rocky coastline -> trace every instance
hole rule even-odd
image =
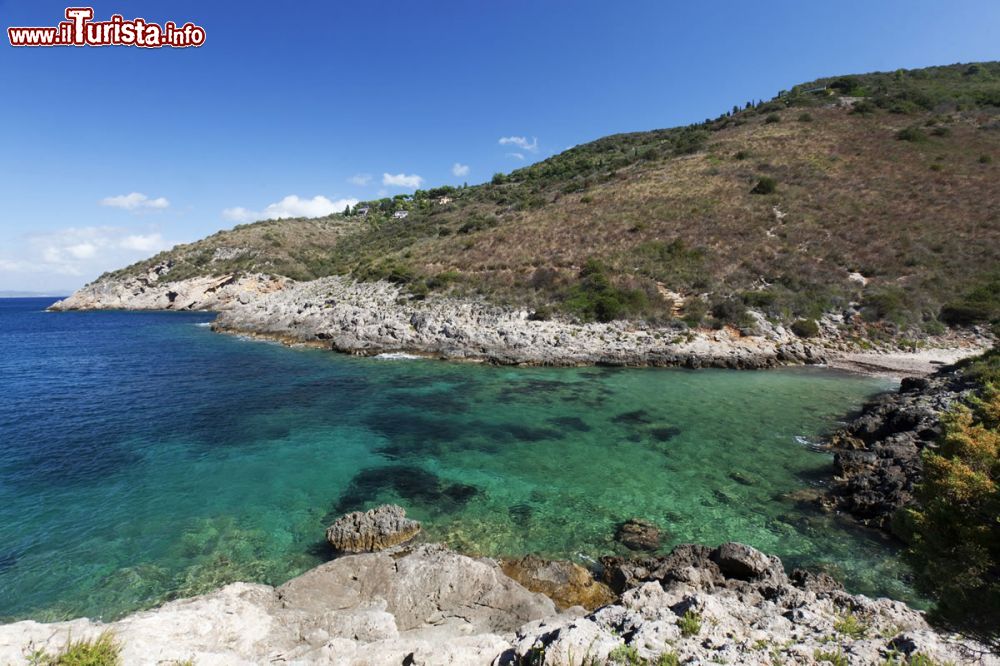
[[[706,663],[752,664],[887,663],[1000,663],[980,645],[932,630],[920,613],[899,602],[848,594],[830,576],[797,570],[787,574],[780,560],[740,543],[725,543],[716,548],[681,544],[668,555],[634,559],[606,557],[594,573],[578,565],[530,556],[503,562],[457,554],[440,545],[413,541],[420,528],[398,507],[388,506],[342,517],[327,532],[332,546],[378,550],[340,556],[278,587],[236,582],[206,595],[176,601],[107,624],[86,619],[47,624],[28,621],[0,626],[0,664],[28,664],[32,655],[57,653],[69,640],[91,640],[108,631],[118,643],[123,664],[196,664],[200,666],[271,663],[351,665],[570,665]]]
[[[234,274],[169,281],[169,265],[158,265],[142,276],[122,279],[104,278],[85,287],[49,308],[55,311],[107,309],[158,310],[205,310],[219,312],[212,326],[215,331],[273,340],[292,345],[308,345],[356,355],[407,353],[437,358],[511,365],[573,366],[590,365],[757,369],[786,365],[827,363],[855,371],[879,372],[880,354],[855,354],[847,361],[841,342],[825,338],[805,339],[751,311],[755,324],[749,329],[683,330],[621,321],[583,324],[559,320],[537,321],[530,310],[497,306],[478,300],[430,296],[425,299],[414,299],[399,286],[385,281],[362,283],[338,275],[304,283],[262,274]],[[984,342],[974,339],[960,341],[948,353],[955,358],[977,353]],[[895,374],[891,364],[882,364],[886,373]]]
[[[834,454],[834,477],[824,503],[829,508],[847,512],[866,525],[891,531],[893,518],[900,509],[912,504],[915,485],[920,481],[922,466],[921,454],[926,447],[933,446],[942,431],[941,416],[954,406],[968,400],[976,387],[964,377],[962,371],[954,367],[946,367],[927,377],[904,378],[898,391],[879,395],[863,406],[858,415],[830,438],[829,445]]]

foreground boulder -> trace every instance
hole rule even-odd
[[[421,531],[420,522],[406,518],[406,510],[396,505],[383,505],[365,512],[355,512],[347,514],[336,520],[326,531],[326,539],[337,552],[346,553],[376,552],[408,542]]]
[[[559,608],[565,609],[577,606],[592,610],[611,603],[617,597],[606,584],[596,580],[589,570],[578,564],[566,561],[554,561],[546,560],[534,555],[528,555],[521,558],[503,560],[500,565],[504,573],[531,591],[541,593],[552,599]]]
[[[551,600],[526,589],[503,573],[495,561],[466,557],[433,544],[339,557],[277,588],[237,582],[208,595],[178,601],[107,624],[84,619],[52,624],[25,622],[0,626],[0,664],[28,665],[32,651],[56,652],[70,640],[90,640],[109,629],[122,646],[122,663],[130,666],[191,662],[201,666],[274,663],[348,666],[459,665],[464,666],[617,664],[678,658],[679,663],[880,665],[888,663],[971,663],[998,666],[1000,661],[978,646],[931,630],[921,614],[898,602],[849,594],[827,576],[797,572],[787,577],[779,560],[737,543],[720,547],[680,546],[668,555],[637,560],[605,559],[609,577],[629,581],[617,602],[589,611],[577,605],[559,613]],[[573,579],[564,563],[548,564],[539,559],[532,578]]]
[[[486,664],[508,649],[515,630],[529,621],[557,615],[551,599],[529,591],[504,575],[495,562],[463,556],[431,543],[407,552],[383,552],[345,556],[322,565],[279,587],[235,583],[207,595],[169,603],[153,611],[140,612],[108,625],[84,619],[52,624],[24,622],[0,626],[0,664],[28,665],[32,649],[54,654],[70,640],[90,640],[110,629],[122,646],[122,664],[143,666],[192,662],[200,666],[284,663],[337,665]]]

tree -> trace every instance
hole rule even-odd
[[[914,566],[917,584],[935,597],[937,602],[932,618],[951,628],[973,635],[996,648],[1000,648],[1000,385],[987,381],[979,397],[971,399],[971,406],[960,406],[943,418],[944,432],[937,448],[928,447],[923,454],[923,480],[916,492],[918,506],[905,512],[899,521],[902,534],[911,543],[908,555]],[[1000,360],[995,349],[992,358]]]

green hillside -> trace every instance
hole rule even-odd
[[[871,335],[940,331],[943,324],[966,325],[998,319],[1000,310],[1000,63],[992,62],[822,79],[788,89],[764,104],[739,101],[722,116],[693,126],[608,136],[473,187],[437,189],[368,203],[371,213],[311,220],[280,220],[246,225],[167,252],[113,274],[134,274],[166,259],[175,262],[171,277],[238,271],[272,272],[303,280],[336,273],[405,283],[417,299],[430,291],[483,295],[488,299],[591,319],[638,318],[662,322],[681,316],[690,324],[745,323],[745,307],[760,308],[779,320],[809,319],[857,305]],[[393,211],[409,210],[406,219],[393,219]]]

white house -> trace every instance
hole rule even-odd
[[[369,212],[370,208],[366,206],[366,207],[357,208],[354,213],[361,216],[366,216]]]
[[[404,210],[397,210],[399,211],[395,211],[393,217],[397,219],[404,219],[409,216],[408,215],[408,211]]]

